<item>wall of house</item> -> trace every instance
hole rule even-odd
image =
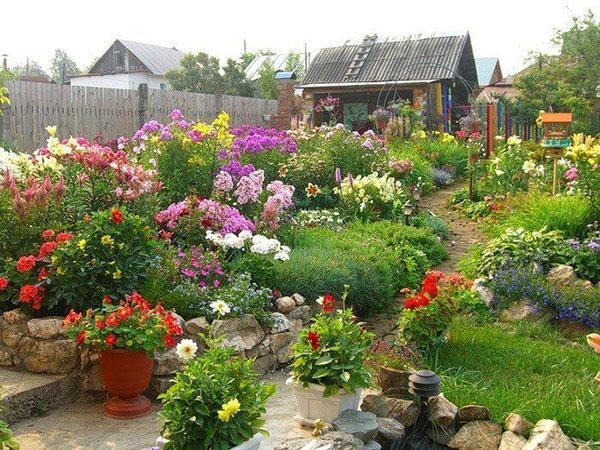
[[[94,65],[89,73],[100,74],[107,74],[120,73],[137,72],[147,70],[143,63],[120,42],[116,40],[111,46],[100,58]]]
[[[158,76],[144,72],[138,72],[134,73],[121,73],[101,75],[94,75],[75,77],[71,77],[71,86],[94,87],[120,89],[127,89],[136,90],[141,83],[146,83],[150,89],[169,89],[168,80],[163,76]]]

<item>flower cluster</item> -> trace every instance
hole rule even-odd
[[[231,130],[231,134],[235,136],[230,148],[223,156],[236,159],[244,154],[261,153],[276,150],[283,154],[295,153],[297,150],[297,145],[294,139],[288,135],[286,131],[283,131],[271,128],[254,127],[246,125]]]
[[[414,309],[428,306],[431,299],[437,297],[438,293],[438,288],[437,283],[440,277],[438,272],[432,272],[427,274],[422,283],[421,291],[415,295],[405,300],[404,309]]]
[[[65,192],[65,185],[62,176],[54,184],[48,175],[44,176],[41,181],[34,177],[28,179],[23,183],[18,183],[11,171],[6,171],[0,183],[0,189],[7,189],[14,212],[23,220],[33,212],[42,210],[53,202],[57,203],[61,201]]]
[[[253,235],[248,230],[244,230],[237,235],[233,233],[226,233],[225,235],[209,230],[206,233],[206,240],[210,242],[224,250],[242,250],[261,255],[266,255],[273,254],[275,260],[285,261],[289,259],[290,247],[282,245],[280,241],[274,238],[269,238],[260,234]]]
[[[331,112],[336,108],[340,106],[341,102],[339,98],[328,95],[328,96],[320,98],[319,101],[315,107],[315,111],[318,112],[326,111]]]
[[[195,281],[202,289],[210,286],[215,287],[219,287],[222,281],[224,274],[219,257],[214,252],[206,252],[202,248],[193,246],[186,251],[182,250],[178,251],[175,263],[180,273],[184,278]]]

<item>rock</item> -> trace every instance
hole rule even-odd
[[[527,442],[522,448],[525,450],[570,450],[575,449],[575,447],[569,438],[564,434],[557,421],[553,420],[543,419],[536,423]]]
[[[271,352],[271,341],[270,337],[266,337],[264,340],[251,349],[245,352],[246,357],[249,359],[254,358],[258,358],[266,355]]]
[[[78,365],[79,359],[79,351],[74,340],[68,339],[63,339],[50,341],[38,340],[29,337],[25,337],[19,342],[18,351],[27,369],[31,372],[57,374],[64,374],[72,372]]]
[[[366,443],[365,442],[364,449],[367,450],[380,450],[382,449],[382,445],[381,445],[376,441],[371,441]]]
[[[273,325],[271,327],[269,331],[270,334],[275,334],[290,330],[293,326],[292,322],[287,319],[285,315],[279,312],[277,312],[272,314]]]
[[[161,394],[166,392],[173,384],[174,378],[170,376],[152,376],[149,387],[148,391],[150,391],[153,398]]]
[[[498,450],[521,450],[527,441],[524,437],[511,431],[506,431],[502,434],[500,446]]]
[[[384,395],[399,396],[405,398],[411,395],[408,390],[409,386],[409,377],[412,372],[408,371],[392,369],[381,366],[379,372],[379,382]]]
[[[212,325],[211,332],[212,336],[223,336],[222,345],[232,347],[239,351],[249,350],[262,341],[265,336],[264,332],[253,315],[247,314],[237,318],[233,318],[225,320],[215,320]]]
[[[3,313],[3,317],[5,321],[9,324],[25,324],[32,317],[22,312],[20,308],[18,308]]]
[[[106,389],[99,364],[90,366],[86,371],[82,372],[81,377],[81,387],[83,391],[91,391],[96,392],[103,391]]]
[[[262,356],[255,359],[253,365],[254,369],[261,374],[265,374],[271,371],[277,369],[278,365],[277,357],[273,354],[269,354]]]
[[[305,445],[302,450],[364,450],[365,448],[363,441],[355,437],[351,434],[337,431],[324,434],[324,435],[319,438],[312,441]]]
[[[305,324],[309,321],[311,317],[311,309],[309,305],[304,305],[296,308],[288,314],[287,313],[287,318],[292,321],[297,319],[301,319]]]
[[[387,450],[396,441],[403,439],[405,432],[404,426],[399,422],[391,418],[381,417],[377,417],[378,433],[376,440],[384,450]]]
[[[3,367],[10,367],[14,366],[15,362],[14,364],[13,354],[8,351],[0,350],[0,366]]]
[[[441,426],[430,426],[427,431],[427,436],[434,442],[443,446],[447,446],[449,442],[456,433],[456,422],[453,422],[449,427]]]
[[[458,408],[441,394],[428,399],[428,412],[430,420],[435,424],[439,426],[450,427],[458,413]]]
[[[209,330],[209,323],[205,317],[198,317],[188,320],[184,325],[184,330],[186,334],[193,336],[197,336],[201,334],[203,335],[207,335]]]
[[[19,331],[19,327],[13,326],[10,327],[6,327],[3,329],[0,337],[3,344],[9,347],[17,347],[21,341],[25,336],[25,332]]]
[[[38,319],[32,319],[27,322],[27,326],[30,336],[43,339],[50,339],[59,336],[62,332],[62,318],[50,317]]]
[[[409,427],[415,424],[419,416],[421,410],[419,405],[416,401],[384,397],[384,396],[369,394],[364,399],[361,405],[361,410],[371,412],[378,417],[387,417],[395,419],[405,427]]]
[[[363,400],[360,407],[361,410],[373,413],[378,417],[388,417],[388,409],[387,398],[381,395],[367,394]]]
[[[505,420],[505,429],[507,430],[525,437],[529,436],[530,432],[533,427],[532,423],[526,420],[521,416],[514,413],[510,413]]]
[[[547,314],[545,310],[534,307],[528,300],[525,299],[514,303],[501,312],[500,319],[507,322],[520,321],[530,321],[538,319]]]
[[[287,314],[294,310],[296,306],[296,303],[294,299],[290,297],[283,297],[276,299],[275,303],[278,311],[279,312],[283,314]]]
[[[160,353],[155,353],[154,358],[153,374],[160,376],[170,375],[175,372],[179,370],[183,367],[183,361],[179,357],[176,352],[176,348],[171,348],[164,352]]]
[[[571,286],[575,284],[578,280],[577,276],[572,266],[566,265],[558,265],[550,270],[550,271],[546,277],[548,281],[556,286]]]
[[[477,278],[479,279],[474,280],[471,290],[478,293],[485,304],[490,308],[494,299],[494,295],[492,291],[485,285],[486,281],[482,278]]]
[[[297,337],[294,333],[288,332],[284,332],[276,334],[270,336],[271,342],[271,350],[276,357],[278,362],[282,364],[288,363],[292,358],[292,347],[295,342]]]
[[[370,441],[376,438],[377,435],[378,425],[375,414],[366,411],[344,410],[339,416],[332,420],[332,426],[338,431],[350,434],[364,442]]]
[[[469,450],[497,450],[500,444],[502,433],[502,425],[487,421],[473,421],[467,423],[452,437],[448,443],[449,448]]]
[[[467,405],[459,408],[459,418],[460,422],[468,422],[478,420],[485,421],[490,419],[490,412],[488,408],[484,406],[474,405]]]
[[[296,293],[292,295],[293,300],[294,299],[296,306],[299,306],[304,305],[305,301],[305,298],[301,295],[297,293]]]

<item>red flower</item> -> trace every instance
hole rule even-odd
[[[45,267],[43,267],[39,270],[38,275],[38,281],[42,281],[46,279],[48,275],[48,273]]]
[[[83,218],[83,220],[85,223],[89,223],[91,220],[91,216],[89,214],[85,214]]]
[[[86,334],[87,334],[86,330],[82,330],[78,335],[76,338],[76,342],[81,345],[85,343]]]
[[[34,255],[30,255],[28,256],[24,256],[20,257],[16,265],[16,268],[19,272],[24,273],[29,271],[34,268],[36,263],[36,259]]]
[[[172,238],[173,232],[169,232],[165,230],[160,230],[158,234],[160,238],[160,239],[165,240]]]
[[[129,306],[122,306],[117,310],[118,317],[121,321],[126,320],[133,313],[133,309]]]
[[[428,305],[430,301],[428,297],[422,293],[420,293],[415,296],[409,298],[405,301],[404,306],[405,309],[414,309],[426,306]]]
[[[112,304],[112,300],[108,295],[104,295],[103,300],[103,304]]]
[[[323,298],[322,305],[323,311],[326,313],[330,313],[334,311],[335,307],[335,299],[333,295],[334,294],[326,294]]]
[[[43,298],[43,288],[33,285],[29,284],[25,285],[20,289],[19,300],[24,303],[30,304],[34,310],[40,309]]]
[[[117,340],[117,336],[116,335],[111,333],[105,337],[105,344],[109,346],[113,346],[116,345]]]
[[[136,292],[135,292],[129,296],[128,300],[138,307],[143,311],[149,310],[150,308],[150,303],[146,300],[143,297],[143,296]]]
[[[165,335],[163,338],[165,345],[169,348],[173,347],[176,343],[176,339],[169,335]]]
[[[120,321],[115,313],[110,313],[107,318],[106,321],[106,325],[109,327],[117,327],[120,323]]]
[[[55,231],[50,229],[46,229],[48,230],[44,230],[41,235],[44,240],[45,241],[49,241],[53,239],[55,235]]]
[[[313,331],[309,331],[307,337],[307,339],[311,345],[311,346],[313,350],[317,350],[319,347],[319,343],[320,335],[317,333]]]
[[[179,325],[177,318],[173,315],[171,311],[170,311],[165,315],[164,320],[169,334],[173,335],[177,335],[182,334],[182,329]]]
[[[57,242],[53,241],[43,243],[40,247],[40,249],[38,254],[38,258],[40,259],[44,258],[52,253],[56,248],[59,244]]]
[[[423,284],[422,289],[422,293],[428,293],[431,298],[435,298],[436,297],[438,293],[438,289],[436,281],[433,279],[428,279],[426,278]]]
[[[56,242],[59,243],[67,242],[73,238],[73,234],[65,232],[60,232],[62,233],[58,233],[56,237]]]
[[[0,292],[4,291],[8,286],[9,282],[8,279],[0,277]]]
[[[67,316],[64,318],[63,322],[63,326],[73,324],[79,321],[82,317],[81,313],[77,313],[72,309],[71,309]]]
[[[114,223],[119,224],[123,222],[124,216],[122,212],[118,209],[113,209],[111,212],[111,219]]]
[[[95,325],[98,329],[102,330],[106,328],[106,323],[102,320],[96,320]]]

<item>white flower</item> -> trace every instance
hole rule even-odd
[[[57,127],[55,126],[47,126],[45,129],[51,137],[53,137],[55,136],[57,131]]]
[[[275,260],[285,261],[289,260],[289,254],[286,252],[280,251],[275,254],[274,257]]]
[[[536,166],[534,161],[529,160],[525,162],[524,163],[522,167],[523,171],[527,174],[534,170]]]
[[[239,233],[238,237],[244,240],[244,241],[252,238],[252,232],[251,232],[248,230],[244,230]]]
[[[323,304],[324,298],[325,297],[321,296],[316,299],[316,303],[322,306]]]
[[[508,137],[507,144],[510,146],[519,145],[522,143],[522,139],[519,137],[515,135]]]
[[[224,236],[223,241],[223,245],[228,248],[240,249],[243,248],[244,244],[244,240],[233,233],[228,233]]]
[[[210,305],[211,309],[220,316],[230,313],[230,309],[229,305],[225,302],[221,300],[216,300],[218,301],[211,302]]]
[[[538,165],[535,169],[536,176],[543,176],[545,172],[545,169],[543,165]]]
[[[499,169],[496,169],[495,172],[497,176],[500,176],[504,174],[505,172]]]
[[[176,348],[176,352],[179,358],[183,360],[188,360],[194,358],[197,352],[198,348],[197,344],[193,340],[189,339],[184,339],[179,343],[177,344]]]

